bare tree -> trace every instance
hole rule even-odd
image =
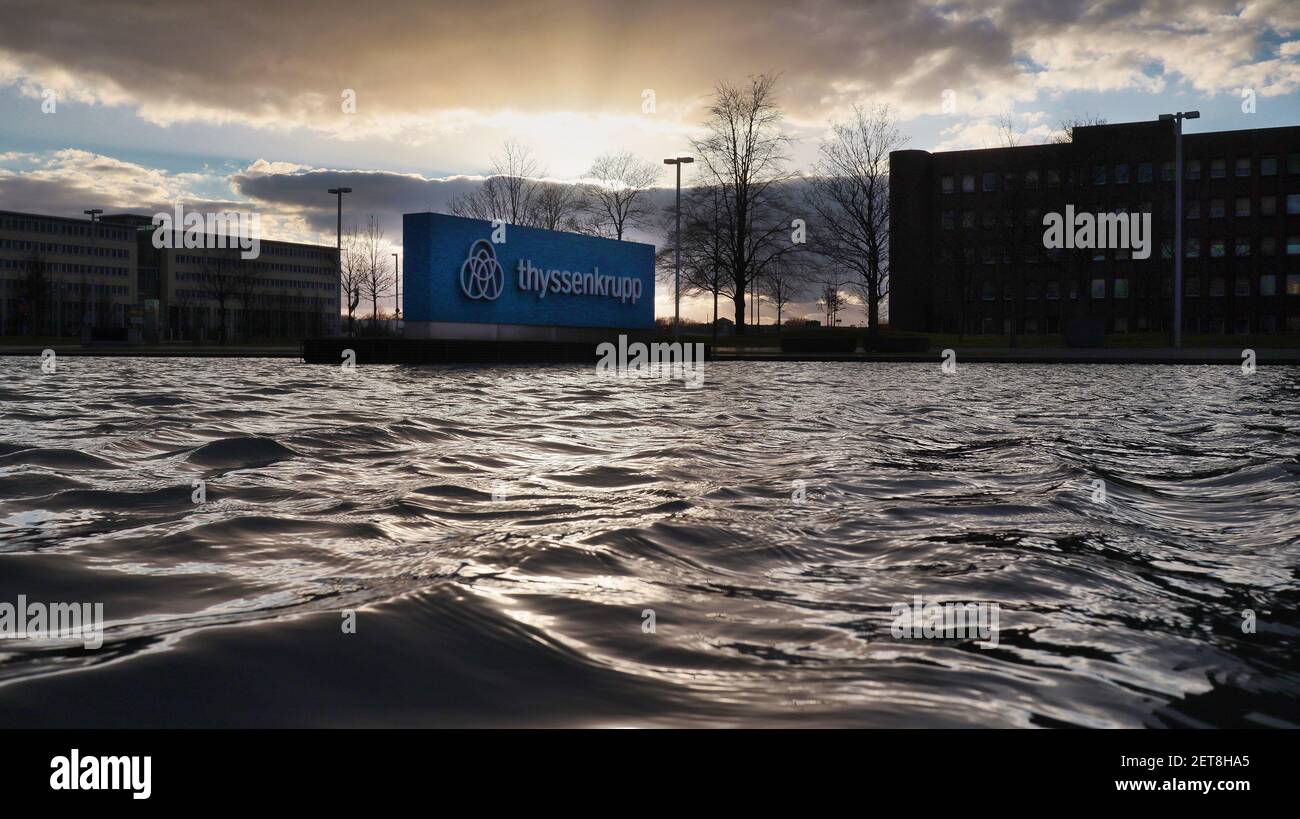
[[[340,284],[347,311],[349,336],[355,336],[355,313],[362,299],[362,287],[366,277],[360,251],[360,237],[358,227],[354,224],[343,236],[341,246],[341,256],[340,263],[341,277]]]
[[[534,225],[535,203],[539,187],[538,179],[545,176],[545,172],[527,147],[514,140],[506,140],[502,152],[493,158],[492,172],[475,191],[453,198],[450,208],[454,215],[491,221],[500,219],[509,224],[520,225]]]
[[[683,192],[682,207],[681,255],[683,283],[688,293],[712,295],[713,304],[713,341],[717,342],[718,303],[720,297],[732,297],[734,282],[726,263],[724,244],[730,232],[724,223],[725,215],[720,203],[725,192],[719,185],[695,187]],[[668,239],[657,255],[664,281],[670,283],[675,270],[676,224],[673,212],[665,211],[662,215],[661,230]]]
[[[889,293],[889,223],[891,206],[889,192],[889,154],[906,143],[888,106],[881,105],[868,108],[856,107],[847,121],[832,124],[830,137],[822,142],[815,174],[810,180],[808,203],[817,220],[810,247],[838,266],[858,274],[854,286],[861,291],[871,333],[878,333],[880,306]]]
[[[731,288],[737,334],[745,332],[745,297],[749,289],[769,266],[797,248],[791,238],[789,212],[782,198],[783,185],[790,177],[786,169],[790,140],[781,132],[782,112],[775,99],[776,75],[763,74],[750,77],[747,83],[735,85],[720,82],[715,89],[704,125],[706,136],[690,141],[700,164],[701,183],[721,189],[719,225],[727,230],[720,245],[724,265],[732,281]]]
[[[843,282],[822,282],[818,303],[825,310],[827,317],[827,327],[834,327],[838,322],[838,313],[844,305],[844,297],[842,292]]]
[[[779,333],[781,327],[784,308],[802,294],[807,284],[807,271],[802,263],[796,261],[786,264],[775,265],[764,274],[763,278],[769,296],[777,310],[776,326]]]
[[[378,301],[394,291],[395,275],[390,266],[391,257],[383,241],[384,233],[375,216],[371,214],[366,228],[359,236],[356,250],[359,256],[359,264],[361,272],[361,293],[372,305],[372,327],[377,329],[379,316]]]
[[[27,329],[33,337],[39,335],[45,323],[44,317],[51,305],[52,288],[48,273],[49,269],[44,257],[34,252],[27,260],[25,266],[25,276],[15,284],[19,287],[20,315],[25,318]]]
[[[533,199],[532,210],[528,221],[530,225],[550,230],[568,230],[575,231],[579,229],[578,217],[583,205],[582,190],[576,185],[553,182],[542,182],[537,185]]]
[[[1086,112],[1081,115],[1077,115],[1064,119],[1060,122],[1058,131],[1052,136],[1051,141],[1058,144],[1066,144],[1074,142],[1074,128],[1079,127],[1084,127],[1107,124],[1107,119]]]
[[[952,276],[943,278],[951,283],[950,298],[955,300],[958,313],[958,338],[964,338],[968,321],[968,297],[973,297],[973,273],[975,265],[975,246],[964,225],[960,211],[952,211],[950,217],[946,215],[940,218],[951,218],[952,225],[942,224],[937,241],[937,257],[952,271]]]
[[[236,298],[240,285],[240,279],[244,272],[235,250],[205,248],[200,259],[200,279],[205,296],[218,304],[218,341],[224,344],[228,339],[228,316],[230,302]]]
[[[628,151],[604,154],[596,158],[587,174],[590,183],[584,189],[583,209],[586,217],[584,228],[592,234],[622,240],[627,228],[645,225],[652,212],[647,193],[659,177],[660,166],[648,161],[639,159]]]

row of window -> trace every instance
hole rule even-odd
[[[1255,241],[1249,237],[1238,237],[1230,241],[1221,237],[1204,240],[1198,237],[1190,237],[1184,240],[1184,259],[1202,259],[1202,247],[1207,250],[1208,258],[1228,258],[1227,249],[1231,246],[1234,258],[1251,258]],[[1013,247],[1005,243],[995,243],[960,248],[962,261],[968,264],[996,264],[999,260],[1004,264],[1011,264]],[[1022,260],[1027,263],[1059,262],[1065,258],[1066,250],[1043,248],[1040,243],[1022,244]],[[1123,248],[1111,249],[1093,248],[1090,253],[1091,262],[1103,262],[1109,259],[1120,261],[1132,259],[1132,250]],[[1276,237],[1269,236],[1259,239],[1259,256],[1265,258],[1276,257]],[[1300,256],[1300,236],[1291,236],[1286,239],[1285,249],[1288,256]],[[1160,259],[1173,259],[1173,242],[1167,239],[1161,242]]]
[[[1252,213],[1252,197],[1243,196],[1233,199],[1233,217],[1250,217]],[[1227,214],[1225,198],[1210,198],[1206,212],[1211,219],[1224,218]],[[1277,195],[1266,195],[1259,198],[1259,216],[1273,216],[1277,214]],[[1194,199],[1186,201],[1183,212],[1185,220],[1200,220],[1202,212],[1201,200]],[[1285,212],[1289,215],[1300,215],[1300,193],[1285,195]],[[998,211],[991,209],[979,210],[982,228],[997,227]],[[958,211],[942,210],[940,217],[941,227],[946,230],[955,229]],[[1025,224],[1037,227],[1041,225],[1041,208],[1031,207],[1024,210]],[[977,211],[960,211],[962,228],[975,228]],[[1015,212],[1005,208],[1001,211],[1003,227],[1013,226]],[[1124,214],[1129,212],[1128,204],[1118,204],[1109,209],[1109,213]],[[1138,206],[1137,213],[1152,213],[1152,202],[1144,201]],[[1076,207],[1076,212],[1082,212],[1085,208]]]
[[[254,294],[253,299],[254,304],[274,305],[278,306],[289,305],[307,306],[324,308],[335,302],[332,298],[306,296],[302,295],[272,294]],[[188,289],[174,290],[174,299],[180,301],[217,301],[208,290]]]
[[[1070,300],[1077,300],[1079,296],[1078,281],[1049,280],[1041,284],[1033,280],[1023,283],[1024,301],[1037,301],[1040,297],[1049,301],[1061,300],[1063,291]],[[1300,274],[1287,274],[1284,280],[1278,274],[1268,273],[1257,276],[1258,285],[1253,293],[1262,297],[1283,295],[1300,296]],[[1110,297],[1119,300],[1130,298],[1130,283],[1128,277],[1115,277],[1109,284]],[[1239,275],[1232,280],[1234,297],[1248,297],[1252,295],[1252,284],[1257,278],[1249,275]],[[1209,297],[1224,297],[1227,292],[1227,278],[1222,276],[1208,277],[1205,292]],[[1090,279],[1090,297],[1095,300],[1107,299],[1108,279],[1098,277]],[[1184,296],[1195,298],[1202,294],[1202,276],[1184,277]],[[980,301],[993,301],[997,299],[998,283],[993,280],[984,280],[980,287]],[[1001,288],[1003,301],[1013,300],[1012,283],[1004,282]],[[1166,276],[1162,282],[1162,295],[1167,298],[1172,295],[1172,279]],[[966,292],[967,300],[974,300],[973,284]]]
[[[1266,334],[1277,333],[1279,327],[1285,327],[1286,332],[1300,332],[1300,316],[1287,316],[1263,315],[1258,318],[1257,331]],[[1223,317],[1204,317],[1198,318],[1184,317],[1184,331],[1191,333],[1224,334],[1228,325]],[[1131,324],[1127,316],[1115,316],[1108,320],[1108,332],[1121,334],[1130,332],[1131,328],[1139,332],[1146,332],[1156,328],[1147,316],[1137,316]],[[1011,319],[1007,318],[1000,321],[1001,331],[996,330],[1000,323],[994,318],[985,316],[968,320],[969,332],[992,334],[999,332],[1006,334],[1010,332]],[[1032,335],[1041,332],[1052,334],[1060,332],[1060,323],[1058,317],[1026,318],[1022,321],[1022,332]],[[1251,334],[1252,324],[1250,317],[1238,317],[1231,319],[1232,332],[1241,335]],[[1165,330],[1165,323],[1160,320],[1158,329]]]
[[[130,268],[120,267],[98,266],[56,262],[45,264],[47,273],[54,274],[96,275],[129,278],[130,274]],[[0,270],[27,272],[29,264],[29,259],[6,259],[0,258]]]
[[[288,288],[307,290],[334,291],[336,287],[335,281],[305,281],[289,279],[272,279],[258,277],[257,286]],[[174,280],[178,282],[189,282],[202,283],[210,280],[210,274],[193,271],[177,271],[174,275]]]
[[[1032,169],[1023,173],[987,171],[979,174],[979,191],[988,192],[998,191],[1000,175],[1002,189],[1011,189],[1019,182],[1025,189],[1037,189],[1044,181],[1047,187],[1059,187],[1061,183],[1061,171],[1049,168],[1045,173]],[[1129,184],[1135,176],[1138,183],[1149,183],[1153,181],[1154,165],[1151,161],[1133,164],[1119,163],[1112,166],[1098,164],[1092,167],[1091,180],[1093,185]],[[962,193],[976,193],[977,174],[941,175],[941,192],[947,194],[956,193],[959,179]],[[1235,157],[1232,169],[1234,178],[1248,178],[1254,174],[1254,165],[1252,157]],[[1276,156],[1264,156],[1259,161],[1259,174],[1263,177],[1278,176],[1280,159]],[[1228,161],[1225,157],[1207,160],[1209,178],[1226,178],[1228,174]],[[1184,160],[1184,177],[1189,180],[1198,180],[1202,178],[1203,163],[1200,159]],[[1300,153],[1292,153],[1286,157],[1286,171],[1290,174],[1300,174]],[[1168,160],[1161,165],[1161,181],[1174,181],[1174,163]]]
[[[255,271],[268,272],[323,275],[334,276],[333,267],[325,268],[317,266],[291,264],[285,263],[253,263],[241,260],[239,265],[241,269],[251,266]],[[175,257],[178,264],[185,264],[202,265],[205,261],[204,257],[183,254],[179,254]],[[183,274],[177,273],[178,278]],[[333,287],[332,282],[328,286]]]
[[[39,242],[34,242],[26,240],[0,239],[0,249],[13,251],[68,255],[80,255],[124,259],[129,259],[131,254],[129,250],[119,248],[101,247],[94,247],[87,245],[75,245]]]
[[[23,217],[0,216],[0,230],[15,232],[46,233],[44,234],[90,237],[92,233],[90,222],[64,221]],[[107,226],[97,222],[95,234],[99,238],[112,241],[127,242],[134,242],[135,230]]]
[[[86,283],[85,292],[100,294],[130,296],[132,291],[128,285]],[[23,279],[0,279],[0,289],[15,291],[25,290],[26,283]],[[62,289],[66,292],[72,294],[82,292],[82,286],[78,283],[64,283]],[[52,286],[51,290],[56,291],[60,288],[56,286]]]

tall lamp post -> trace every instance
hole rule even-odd
[[[396,289],[395,302],[395,321],[394,330],[396,331],[400,322],[401,314],[401,301],[400,290],[401,278],[398,254],[393,252]]]
[[[328,193],[337,196],[337,212],[336,235],[337,267],[336,302],[334,312],[336,321],[339,320],[339,311],[341,303],[341,280],[342,274],[341,267],[342,263],[341,252],[341,221],[342,199],[343,194],[351,193],[353,189],[349,187],[329,188]]]
[[[90,217],[91,225],[91,260],[90,267],[91,273],[95,272],[95,261],[97,254],[97,230],[96,223],[97,217],[103,213],[103,209],[87,209],[82,212]],[[80,298],[82,307],[81,332],[85,334],[89,308],[87,302],[87,279],[83,273]]]
[[[675,274],[674,315],[674,340],[680,340],[680,295],[681,261],[680,210],[681,178],[681,165],[690,164],[694,161],[692,157],[678,157],[663,159],[664,164],[676,166],[676,193],[675,216],[676,223]]]
[[[1182,213],[1183,203],[1183,195],[1182,120],[1187,119],[1196,119],[1200,117],[1199,110],[1172,114],[1160,114],[1159,121],[1173,121],[1175,133],[1175,201],[1174,216],[1175,220],[1174,235],[1174,327],[1173,343],[1175,347],[1182,347],[1182,301],[1183,295],[1182,272],[1182,263],[1184,252],[1182,237],[1183,219]]]

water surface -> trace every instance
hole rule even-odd
[[[103,602],[108,626],[99,651],[34,639],[0,641],[0,725],[1079,726],[1287,725],[1300,723],[1296,615],[1300,529],[1300,368],[1262,367],[1250,377],[1231,366],[964,365],[947,377],[936,364],[710,363],[698,391],[669,380],[599,377],[591,366],[363,367],[354,374],[282,360],[60,358],[57,374],[42,375],[37,358],[0,358],[0,599]],[[973,639],[895,640],[891,607],[914,599],[998,603],[998,647],[982,649]],[[342,611],[356,611],[356,634],[344,634]],[[192,503],[194,480],[206,482],[206,503]],[[1245,610],[1256,614],[1256,633],[1242,632]]]

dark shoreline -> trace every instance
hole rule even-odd
[[[1242,365],[1242,349],[1222,348],[1034,348],[1017,350],[955,347],[956,363],[1195,365]],[[84,347],[77,345],[51,347],[59,356],[154,358],[271,358],[334,364],[338,355],[323,356],[319,340],[313,353],[310,344],[186,348],[182,347],[130,346]],[[942,363],[943,353],[940,349],[922,353],[809,353],[756,352],[722,345],[709,351],[709,362],[835,362],[858,363]],[[368,360],[364,354],[357,360],[358,365],[397,363],[459,363],[595,362],[594,350],[580,354],[567,348],[562,356],[536,355],[538,344],[530,345],[534,354],[525,358],[476,353],[458,348],[470,346],[461,341],[454,351],[444,350],[442,355],[428,356],[386,355]],[[1300,366],[1300,348],[1256,348],[1257,366]],[[0,357],[39,357],[45,346],[0,346]],[[330,340],[328,345],[330,353],[345,346],[365,348],[365,340]]]

